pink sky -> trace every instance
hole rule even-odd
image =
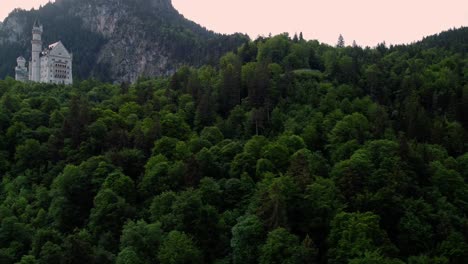
[[[302,31],[306,39],[316,39],[334,45],[340,32],[349,44],[355,39],[358,44],[373,46],[382,41],[393,44],[408,43],[453,27],[468,26],[468,0],[396,0],[390,1],[368,0],[286,0],[173,0],[174,6],[186,17],[216,32],[227,33],[241,32],[249,34],[253,38],[259,35],[277,34],[284,32],[296,33]],[[0,21],[15,7],[29,9],[46,3],[50,0],[0,0]]]

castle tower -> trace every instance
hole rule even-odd
[[[36,82],[40,82],[41,71],[40,67],[41,63],[40,58],[40,54],[42,50],[42,37],[43,29],[42,24],[41,26],[37,20],[36,20],[33,26],[32,33],[33,37],[31,42],[32,46],[31,70],[30,77],[31,75],[30,81]]]

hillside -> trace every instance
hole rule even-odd
[[[405,46],[368,48],[354,47],[335,47],[284,35],[250,41],[235,51],[224,55],[215,66],[183,67],[170,77],[140,78],[136,83],[116,85],[90,79],[65,86],[20,83],[9,78],[0,81],[0,264],[58,263],[121,264],[183,264],[220,263],[245,264],[304,263],[357,264],[372,263],[395,264],[444,263],[464,264],[468,258],[468,57],[456,47],[463,45],[463,38],[444,40],[449,35],[442,33],[425,41],[451,44],[422,48],[420,43]]]
[[[60,40],[74,53],[74,76],[81,80],[92,76],[105,81],[134,82],[139,76],[157,76],[170,74],[182,65],[199,65],[216,62],[222,54],[235,49],[248,39],[243,35],[223,35],[212,32],[186,19],[175,10],[169,0],[61,0],[46,5],[38,10],[32,11],[17,10],[11,13],[0,26],[0,79],[7,75],[14,76],[13,70],[18,56],[23,55],[27,57],[30,53],[31,28],[34,20],[39,19],[44,26],[44,44]]]
[[[424,48],[431,48],[435,47],[440,48],[451,50],[459,53],[466,54],[468,51],[468,27],[464,27],[457,29],[451,29],[432,36],[429,36],[417,43]]]

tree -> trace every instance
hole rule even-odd
[[[276,168],[276,169],[280,171],[284,170],[287,165],[289,162],[289,153],[288,149],[284,145],[277,143],[271,143],[263,147],[262,152],[262,157],[272,162],[272,163]]]
[[[445,196],[451,201],[458,199],[464,202],[468,202],[468,193],[463,179],[460,174],[456,171],[452,169],[448,169],[443,165],[437,161],[432,163],[431,164],[432,176],[431,180],[433,181],[434,186],[439,189],[441,193]]]
[[[212,178],[204,177],[206,178],[204,178],[200,180],[200,184],[198,189],[203,203],[206,204],[212,205],[216,207],[221,207],[221,206],[223,202],[223,190],[222,190],[220,185],[217,181]]]
[[[62,129],[65,136],[71,137],[71,142],[73,147],[77,147],[81,143],[84,138],[85,133],[85,129],[88,125],[90,120],[90,112],[88,102],[87,100],[77,95],[72,97],[70,104],[70,109],[68,115],[64,121]]]
[[[186,166],[182,161],[171,162],[163,155],[159,154],[150,158],[145,166],[145,172],[143,178],[140,183],[138,187],[142,193],[143,197],[150,197],[151,195],[158,194],[164,191],[175,190],[181,187],[183,183],[184,178],[183,178],[186,171]]]
[[[200,250],[196,246],[190,237],[183,233],[178,231],[171,231],[164,240],[159,250],[158,254],[158,258],[161,264],[190,264],[203,263]]]
[[[284,228],[279,228],[270,232],[267,237],[266,243],[260,248],[260,252],[259,263],[263,264],[286,263],[315,263],[314,259],[316,254],[316,249],[307,247],[299,241],[298,237],[290,233]]]
[[[117,259],[118,259],[136,258],[143,263],[143,261],[150,263],[157,261],[157,253],[164,238],[162,227],[160,221],[152,224],[148,224],[143,220],[135,222],[131,220],[124,225],[120,239],[120,246],[121,250]]]
[[[402,115],[403,122],[406,128],[407,134],[410,138],[416,138],[420,140],[424,140],[429,137],[430,127],[430,121],[427,115],[426,111],[421,105],[419,101],[419,97],[416,93],[412,93],[404,102],[404,107]]]
[[[404,262],[400,260],[396,259],[392,259],[383,257],[378,251],[374,251],[372,252],[365,252],[364,256],[363,257],[355,258],[349,261],[350,264],[371,264],[375,263],[390,264],[403,264]]]
[[[431,263],[444,264],[449,263],[449,260],[447,258],[441,257],[434,257],[432,258],[426,255],[420,255],[418,256],[410,256],[408,259],[408,263],[411,264],[422,264]]]
[[[38,262],[34,256],[30,255],[25,255],[21,258],[20,262],[17,262],[17,264],[37,264]]]
[[[284,58],[284,62],[286,70],[303,69],[305,69],[310,68],[309,61],[310,54],[310,50],[308,46],[303,43],[296,43],[298,44],[293,44],[291,47],[291,52]]]
[[[280,35],[270,38],[259,46],[258,57],[257,55],[257,60],[261,63],[267,62],[267,61],[275,63],[280,63],[288,53],[291,45],[289,34],[285,33]]]
[[[338,41],[336,47],[339,48],[344,48],[345,46],[345,42],[343,36],[340,34],[338,38]]]
[[[134,210],[130,205],[126,203],[124,199],[116,194],[111,189],[102,189],[96,196],[94,200],[94,207],[91,211],[89,218],[89,223],[88,225],[92,233],[97,237],[106,233],[109,233],[113,239],[117,239],[120,233],[120,231],[127,218],[129,218],[134,215]]]
[[[68,235],[65,239],[63,245],[63,263],[73,264],[86,263],[93,263],[94,261],[98,262],[99,258],[95,255],[98,255],[93,246],[94,240],[90,233],[85,229],[83,229],[75,233]]]
[[[267,228],[272,229],[279,227],[286,227],[288,222],[288,211],[293,210],[294,208],[293,203],[295,196],[298,192],[298,188],[291,177],[284,176],[272,179],[268,178],[263,181],[258,192],[259,202],[257,209],[257,215],[264,221]]]
[[[301,189],[305,189],[317,176],[323,176],[327,174],[329,169],[327,162],[324,157],[319,154],[321,153],[313,153],[307,149],[304,148],[299,150],[292,155],[289,167],[287,173],[294,179],[297,184]]]
[[[257,258],[259,255],[259,248],[255,245],[260,245],[263,240],[264,234],[264,229],[262,224],[259,218],[250,214],[239,219],[237,224],[232,228],[232,233],[231,246],[233,250],[233,264],[239,264],[241,263],[246,264],[257,263]]]
[[[19,219],[13,216],[6,216],[1,219],[0,224],[0,260],[5,263],[13,263],[19,260],[20,257],[27,254],[27,248],[30,243],[31,238],[30,235],[32,232],[31,228],[23,223],[19,222]]]
[[[334,167],[331,172],[331,175],[340,191],[347,201],[350,201],[352,206],[357,196],[364,191],[366,186],[366,182],[373,168],[373,166],[368,156],[364,153],[357,153],[348,160],[343,161],[336,163]]]
[[[201,92],[201,98],[196,110],[195,120],[194,122],[196,127],[200,128],[200,129],[206,126],[212,125],[214,121],[216,116],[215,110],[215,101],[212,93],[209,91],[205,90]]]
[[[161,131],[163,136],[168,136],[180,139],[184,139],[188,138],[190,132],[190,128],[180,115],[169,113],[168,113],[161,118]]]
[[[116,264],[144,264],[144,263],[132,249],[133,248],[125,248],[119,253],[116,259]]]
[[[384,102],[384,100],[388,96],[385,92],[384,81],[383,83],[384,77],[383,72],[379,66],[375,64],[368,66],[364,73],[367,84],[367,88],[371,97],[375,100],[377,100],[380,102]]]
[[[247,88],[248,93],[249,101],[252,107],[257,108],[263,107],[266,99],[268,95],[269,81],[269,74],[268,63],[257,63],[245,65],[242,69],[243,80]]]
[[[44,165],[44,160],[45,151],[37,140],[32,139],[28,139],[22,144],[17,147],[15,155],[16,165],[19,170],[34,169],[40,169],[41,165]]]
[[[135,186],[133,181],[130,177],[126,176],[119,172],[115,172],[113,173],[112,173],[108,176],[103,184],[102,188],[111,190],[116,194],[125,199],[128,203],[135,201]]]
[[[319,177],[311,184],[306,187],[304,198],[306,202],[301,205],[302,219],[298,219],[298,228],[303,232],[311,235],[317,242],[323,242],[328,234],[329,227],[331,222],[339,211],[344,208],[344,204],[342,202],[342,198],[339,191],[332,180]]]
[[[369,136],[369,128],[370,130],[369,122],[365,116],[359,113],[354,113],[344,117],[341,121],[337,122],[335,126],[329,135],[329,140],[332,145],[342,143],[355,139],[362,144]]]
[[[62,254],[63,250],[60,245],[55,244],[49,241],[43,245],[39,254],[39,260],[38,258],[39,263],[45,263],[58,264],[62,263]]]
[[[224,137],[222,133],[219,129],[218,127],[206,127],[201,131],[200,136],[201,138],[206,140],[210,142],[211,144],[215,145],[220,142],[224,139]]]
[[[53,218],[56,225],[62,230],[70,231],[77,227],[81,227],[85,222],[92,207],[94,194],[90,178],[85,174],[81,168],[69,164],[58,177],[54,181],[52,185],[51,192],[52,201],[50,206],[49,213]]]
[[[385,231],[381,230],[379,224],[379,217],[371,212],[361,213],[349,213],[341,212],[336,215],[331,224],[331,229],[329,237],[330,248],[328,254],[329,263],[348,263],[349,260],[364,257],[366,252],[370,252],[378,250],[384,254],[391,254],[396,250],[389,240]]]
[[[236,105],[240,104],[241,98],[241,62],[239,57],[232,53],[228,53],[228,54],[221,58],[221,87],[220,92],[221,112],[226,116]]]
[[[126,148],[116,152],[111,151],[106,154],[106,157],[117,167],[121,167],[123,174],[129,177],[134,181],[138,179],[144,170],[144,165],[146,160],[145,153],[140,149],[134,148],[128,149],[130,148]]]

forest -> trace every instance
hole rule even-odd
[[[94,79],[76,80],[73,86],[21,83],[8,78],[0,82],[0,264],[58,264],[66,263],[169,264],[208,263],[225,264],[276,263],[427,264],[466,263],[468,255],[468,57],[467,28],[451,30],[410,45],[387,46],[384,42],[372,49],[348,44],[342,39],[334,46],[304,40],[302,36],[284,34],[248,41],[236,50],[226,54],[214,66],[182,67],[171,77],[141,78],[135,83],[109,84]]]

